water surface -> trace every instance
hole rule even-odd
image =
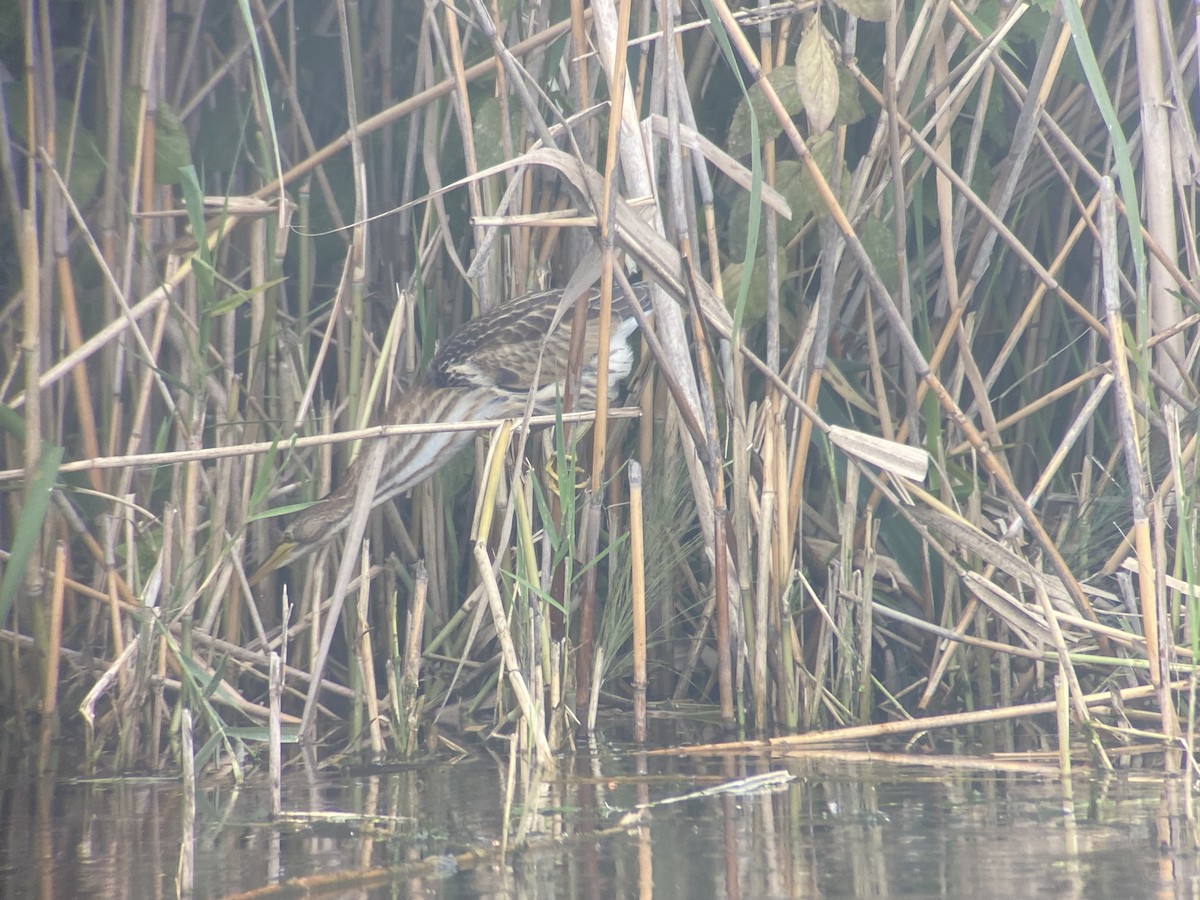
[[[692,758],[613,751],[562,760],[555,776],[512,775],[513,809],[503,814],[510,777],[508,760],[483,754],[407,767],[307,770],[298,765],[285,777],[282,819],[272,820],[266,784],[257,778],[237,788],[226,780],[200,785],[194,824],[195,897],[272,896],[609,898],[914,897],[986,898],[1043,897],[1118,898],[1195,895],[1197,864],[1184,820],[1182,783],[1151,776],[1075,777],[1069,800],[1050,768],[1027,764],[836,755]],[[13,897],[168,897],[176,895],[176,875],[185,828],[180,784],[174,779],[71,780],[37,779],[17,774],[0,783],[0,894]],[[766,773],[779,783],[752,792],[739,781]]]

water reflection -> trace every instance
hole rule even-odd
[[[552,777],[510,768],[507,760],[482,756],[401,770],[362,770],[307,777],[298,770],[284,783],[285,818],[271,822],[265,785],[211,786],[198,793],[195,829],[195,896],[312,894],[369,897],[515,896],[560,897],[1059,897],[1114,898],[1193,895],[1197,867],[1183,815],[1184,784],[1152,778],[1075,779],[1073,805],[1049,771],[1032,765],[930,760],[920,766],[894,758],[818,755],[697,759],[610,753],[565,761]],[[182,823],[179,784],[164,780],[58,781],[14,775],[0,785],[0,894],[25,897],[95,896],[144,898],[174,896]],[[769,772],[787,773],[783,783],[721,792],[719,786]]]

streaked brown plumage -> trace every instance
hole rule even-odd
[[[534,414],[552,413],[567,372],[572,317],[569,311],[556,326],[553,322],[562,294],[553,290],[525,295],[467,322],[447,339],[423,374],[393,405],[386,417],[389,424],[447,423],[522,416],[530,391],[534,390]],[[333,493],[298,515],[284,533],[281,542],[250,579],[251,584],[333,539],[350,523],[362,466],[356,461]],[[419,483],[440,468],[474,437],[471,431],[396,435],[386,438],[389,443],[373,502],[374,507]],[[614,293],[608,370],[610,390],[630,374],[633,358],[629,338],[638,325],[626,298]],[[594,289],[589,299],[589,319],[576,408],[594,409],[596,391],[599,294]],[[643,309],[649,310],[648,290],[641,284],[634,290]],[[537,384],[533,384],[540,351],[542,355]]]

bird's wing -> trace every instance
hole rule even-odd
[[[487,388],[525,395],[533,384],[540,352],[541,364],[536,387],[542,392],[563,381],[568,363],[571,319],[569,312],[555,324],[554,319],[561,296],[561,291],[551,290],[522,296],[466,323],[450,337],[436,355],[431,365],[431,374],[440,385],[448,387]],[[594,371],[598,347],[595,321],[599,315],[599,292],[593,289],[588,306],[589,321],[584,352],[584,368]],[[635,326],[627,300],[619,294],[614,296],[613,315],[614,339],[623,342]],[[647,288],[639,285],[636,291],[638,302],[645,308],[649,304]]]

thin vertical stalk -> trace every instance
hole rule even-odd
[[[643,524],[642,477],[641,465],[634,459],[629,464],[628,478],[630,507],[629,511],[633,645],[634,740],[640,744],[646,740],[647,664],[647,631],[645,585],[645,556]]]
[[[48,743],[50,736],[58,727],[57,695],[59,683],[63,613],[66,569],[66,546],[62,540],[56,542],[52,586],[50,597],[50,613],[46,635],[45,658],[43,674],[43,688],[41,702],[41,714],[43,718],[43,751],[40,758],[44,761],[48,759]]]
[[[352,34],[346,0],[338,2],[339,22],[348,123],[355,192],[355,216],[349,255],[349,279],[351,287],[349,350],[348,370],[350,374],[348,396],[350,421],[362,425],[368,412],[363,406],[363,339],[366,265],[367,261],[367,221],[369,214],[367,195],[365,161],[358,129],[358,86],[355,75],[362,65],[353,51],[362,47],[356,36]]]
[[[277,818],[282,811],[281,788],[282,753],[282,730],[281,717],[283,681],[283,667],[280,654],[273,651],[269,655],[269,673],[268,696],[269,709],[268,724],[268,771],[270,788],[272,815]]]
[[[40,378],[41,342],[41,281],[38,263],[39,247],[33,208],[27,206],[22,212],[19,228],[23,298],[23,334],[21,340],[25,379],[24,457],[26,485],[25,505],[31,502],[31,487],[41,454],[42,439]],[[44,587],[41,564],[41,538],[29,557],[25,573],[25,590],[31,598],[40,596]],[[31,176],[29,202],[33,203],[32,180]],[[30,101],[29,108],[32,114],[35,105]],[[31,115],[30,134],[34,134]]]
[[[42,433],[42,399],[40,391],[41,357],[42,282],[40,268],[41,253],[36,225],[38,166],[28,164],[25,189],[25,205],[17,222],[23,300],[21,346],[26,399],[24,445],[25,490],[24,505],[32,504],[32,485],[41,455]],[[44,4],[29,2],[26,7],[23,32],[26,66],[24,81],[27,120],[25,126],[32,146],[41,141],[52,147],[54,143],[53,125],[47,141],[37,114],[45,103],[51,104],[48,122],[53,122],[53,85],[51,60],[39,51],[37,40],[43,36],[48,23],[37,21],[47,14]],[[29,556],[24,575],[25,589],[32,598],[40,597],[44,587],[41,564],[42,556],[42,538],[40,534]],[[49,79],[51,91],[39,90],[42,77]]]
[[[768,724],[767,677],[768,626],[768,608],[770,587],[771,545],[776,497],[775,490],[764,490],[760,506],[760,531],[758,537],[758,554],[753,614],[754,632],[751,687],[754,699],[754,719],[757,732],[764,735]],[[764,464],[770,464],[773,460],[767,459]]]
[[[401,693],[400,710],[403,720],[398,724],[401,731],[400,745],[404,754],[409,757],[416,752],[418,745],[417,737],[418,715],[420,708],[417,695],[420,675],[425,615],[428,591],[428,576],[423,561],[418,560],[416,567],[413,592],[409,605],[400,689]]]
[[[874,581],[877,560],[876,547],[878,532],[875,521],[868,510],[865,524],[861,588],[858,615],[858,649],[859,665],[857,720],[861,724],[870,723],[874,706],[873,657],[874,633],[873,625]]]
[[[385,751],[381,726],[381,718],[374,674],[375,670],[373,651],[371,640],[370,615],[370,580],[369,575],[370,563],[368,543],[364,541],[361,557],[359,590],[357,598],[357,615],[353,617],[357,630],[354,638],[357,648],[355,655],[359,668],[359,675],[366,703],[367,719],[367,730],[370,738],[372,754],[381,759]]]
[[[176,875],[178,896],[185,897],[193,895],[194,877],[196,798],[196,774],[192,716],[190,709],[183,709],[180,723],[180,758],[182,773],[183,794],[180,806],[180,850]]]

